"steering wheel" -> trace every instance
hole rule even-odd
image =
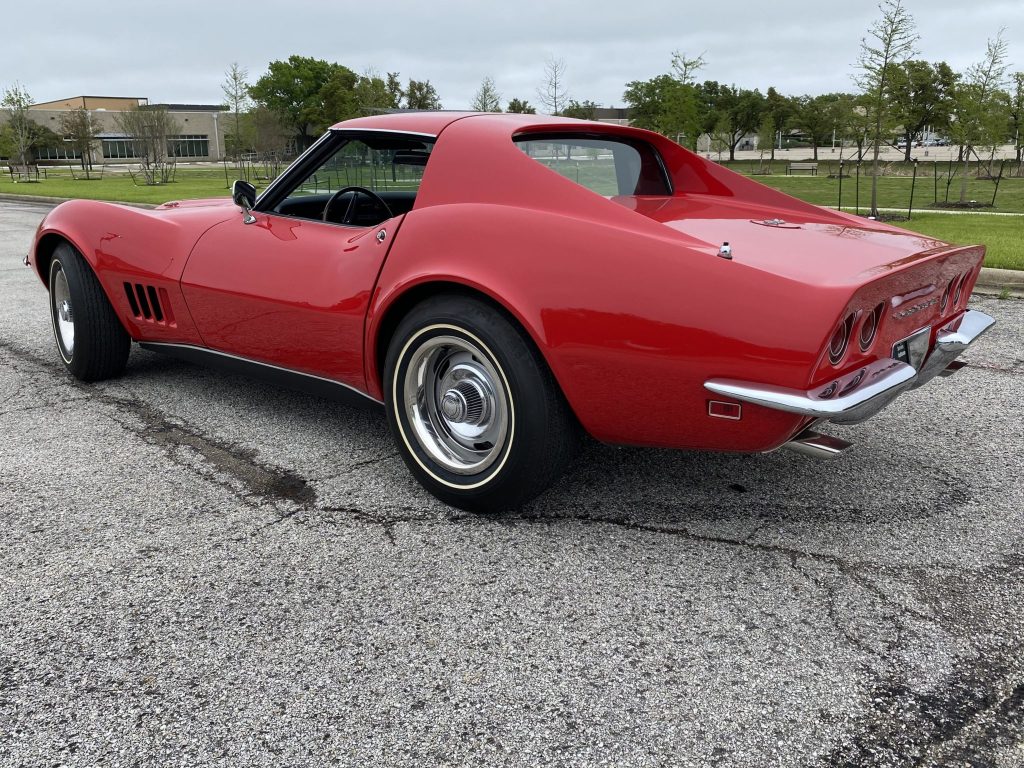
[[[353,194],[343,215],[338,223],[351,226],[354,213],[356,209],[355,202],[360,194],[369,198],[383,208],[387,214],[387,218],[393,218],[394,214],[383,199],[373,191],[359,186],[346,186],[335,192],[329,199],[323,211],[322,220],[326,222],[332,221],[329,217],[330,211],[335,202],[345,193],[352,192]]]

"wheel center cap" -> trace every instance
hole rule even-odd
[[[460,423],[465,420],[467,412],[467,405],[464,396],[457,389],[449,389],[442,398],[441,407],[442,412],[446,419],[451,422]]]
[[[67,300],[63,300],[59,306],[59,311],[60,319],[66,322],[72,322],[72,312],[70,302]]]

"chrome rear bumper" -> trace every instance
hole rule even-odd
[[[920,386],[940,374],[950,375],[964,365],[953,361],[972,343],[994,324],[995,320],[983,312],[968,310],[955,320],[938,330],[934,347],[919,369],[893,358],[882,359],[837,379],[826,386],[811,390],[800,390],[728,379],[711,379],[704,384],[705,388],[716,394],[774,409],[841,424],[855,424],[870,418],[905,391]]]

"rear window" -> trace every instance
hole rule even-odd
[[[527,134],[514,139],[519,148],[534,160],[592,191],[605,196],[626,195],[649,195],[662,196],[671,195],[671,187],[662,161],[656,150],[645,142],[600,135],[599,134]]]

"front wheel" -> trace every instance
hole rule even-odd
[[[57,348],[63,362],[71,374],[83,381],[95,381],[116,376],[123,372],[130,350],[131,339],[120,323],[97,278],[82,256],[71,245],[63,244],[55,249],[50,265],[49,282],[49,299],[51,320]]]
[[[442,501],[469,511],[492,512],[515,509],[544,490],[564,471],[578,444],[578,427],[550,371],[527,337],[499,310],[479,300],[460,296],[437,296],[418,305],[401,322],[390,342],[385,367],[385,401],[389,424],[403,459],[423,486]]]

